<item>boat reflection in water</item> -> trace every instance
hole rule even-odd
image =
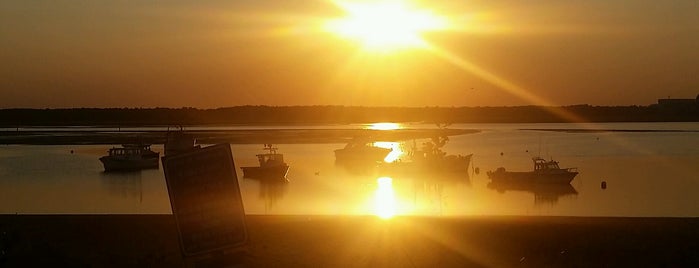
[[[491,182],[486,186],[489,188],[495,190],[500,193],[505,193],[508,191],[513,191],[528,192],[534,195],[534,205],[549,204],[556,204],[561,197],[571,195],[577,195],[578,193],[572,185],[568,184],[546,184],[538,183],[540,184],[509,182]]]
[[[377,216],[383,219],[389,219],[397,215],[443,215],[451,209],[449,198],[454,194],[453,190],[462,186],[470,187],[470,182],[468,177],[454,177],[432,176],[428,174],[416,174],[413,176],[378,176],[373,183],[373,190],[369,213]]]
[[[134,198],[138,198],[140,203],[142,202],[143,192],[142,171],[138,170],[136,171],[112,172],[104,172],[100,174],[102,184],[106,187],[109,193],[115,196],[127,199]]]
[[[259,182],[259,190],[258,195],[259,199],[264,201],[264,205],[265,213],[269,212],[286,193],[288,189],[288,185],[289,181],[284,177],[257,177],[253,178],[244,178],[247,180],[251,180]]]

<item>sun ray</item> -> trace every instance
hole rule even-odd
[[[531,91],[526,89],[511,82],[462,58],[446,50],[440,48],[434,45],[429,44],[424,48],[429,52],[461,69],[485,80],[501,89],[522,99],[532,104],[541,106],[549,112],[572,122],[581,122],[585,120],[575,114],[559,109],[548,108],[556,105],[552,102],[547,100],[535,94]]]

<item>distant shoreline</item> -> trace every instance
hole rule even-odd
[[[334,143],[347,143],[356,138],[361,138],[376,141],[405,141],[419,139],[426,139],[441,136],[453,136],[473,134],[484,131],[484,129],[448,129],[405,129],[384,131],[364,129],[252,129],[230,130],[185,130],[189,134],[194,136],[198,143],[205,144],[227,143],[236,144],[264,144],[268,143],[281,144],[311,144]],[[29,127],[18,131],[0,131],[0,144],[49,145],[92,145],[115,144],[143,143],[152,144],[164,144],[168,134],[168,130],[127,130],[123,131],[101,130],[71,130],[71,126],[63,130],[33,130]],[[573,133],[594,133],[617,132],[646,133],[699,133],[699,130],[673,129],[582,129],[572,128],[568,129],[556,128],[518,128],[513,130]]]
[[[384,131],[361,129],[260,129],[256,130],[185,131],[196,139],[199,144],[229,143],[234,144],[264,144],[268,143],[281,144],[347,143],[357,138],[380,141],[400,141],[430,138],[440,136],[453,136],[477,133],[479,130],[447,129],[411,129]],[[127,131],[123,132],[103,131],[0,131],[0,144],[53,145],[84,145],[140,143],[155,144],[164,144],[167,137],[168,131]]]
[[[580,105],[555,107],[533,106],[489,107],[357,107],[335,106],[241,106],[211,109],[181,108],[84,108],[62,109],[0,109],[0,127],[51,126],[158,126],[223,125],[291,125],[348,124],[360,124],[370,122],[415,122],[431,124],[480,123],[591,123],[614,122],[699,122],[699,102],[695,104],[656,104],[645,106],[600,106]]]

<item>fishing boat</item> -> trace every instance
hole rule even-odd
[[[130,170],[155,169],[159,168],[159,152],[155,152],[150,149],[150,144],[125,144],[120,148],[115,147],[108,150],[108,155],[104,156],[99,159],[102,163],[106,172],[113,171],[125,171]]]
[[[386,157],[392,150],[392,149],[374,146],[369,142],[354,141],[347,144],[344,148],[338,149],[334,151],[337,162],[379,162],[383,161]]]
[[[532,158],[534,165],[534,171],[520,172],[506,171],[504,167],[500,167],[494,171],[489,171],[487,174],[493,183],[530,183],[553,184],[569,184],[578,173],[577,168],[560,168],[558,162],[553,160],[548,160],[538,157]]]
[[[241,167],[244,178],[269,179],[285,179],[289,169],[288,164],[284,162],[283,154],[277,153],[278,148],[274,148],[272,144],[265,144],[263,149],[270,152],[262,154],[256,154],[260,166],[245,167]]]
[[[168,156],[190,151],[201,147],[200,145],[196,145],[196,140],[194,136],[185,132],[182,129],[178,131],[168,132],[166,136],[166,141],[164,147],[165,155]]]
[[[407,172],[453,173],[467,173],[470,165],[473,154],[461,155],[448,154],[441,149],[446,143],[448,137],[434,137],[431,142],[427,142],[423,144],[422,149],[416,149],[417,146],[414,141],[413,147],[407,154],[405,158],[383,165],[383,171],[390,172],[400,171]]]

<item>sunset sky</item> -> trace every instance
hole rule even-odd
[[[246,105],[472,106],[593,104],[598,105],[648,105],[660,98],[695,98],[699,92],[699,1],[612,0],[572,1],[549,0],[527,1],[400,1],[383,5],[374,3],[384,1],[280,0],[129,1],[3,0],[0,6],[0,108],[29,107],[213,107]]]

